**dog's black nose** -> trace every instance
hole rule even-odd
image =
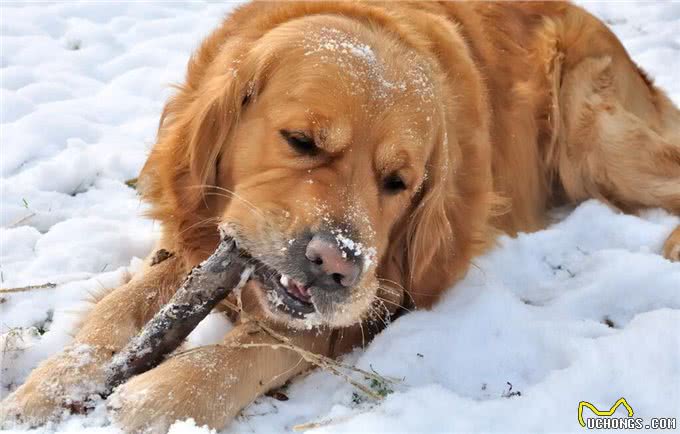
[[[305,269],[314,276],[314,283],[318,288],[330,290],[334,289],[349,288],[358,283],[362,272],[362,258],[347,248],[331,233],[324,231],[314,235],[306,246],[305,255],[307,262]]]

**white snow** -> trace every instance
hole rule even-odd
[[[623,395],[639,417],[680,417],[680,264],[672,264],[660,257],[661,244],[680,219],[655,209],[639,217],[618,214],[598,202],[589,201],[573,210],[560,210],[561,221],[542,231],[499,240],[499,247],[476,260],[468,275],[430,312],[416,312],[398,319],[365,350],[357,350],[343,360],[398,380],[382,404],[372,403],[339,378],[317,370],[293,382],[285,391],[289,401],[259,398],[225,432],[289,432],[294,425],[320,421],[317,432],[582,431],[576,416],[579,401],[586,400],[605,410]],[[78,317],[94,296],[125,281],[138,267],[157,237],[158,226],[140,216],[145,207],[124,181],[137,175],[152,143],[163,100],[172,92],[168,85],[182,80],[189,53],[233,5],[195,2],[61,2],[0,5],[0,92],[1,136],[0,285],[3,289],[54,283],[58,286],[0,294],[1,397],[22,382],[37,363],[68,345]],[[680,105],[680,3],[602,3],[585,5],[610,25],[636,60]],[[48,431],[117,433],[101,404],[90,416],[73,416],[47,427]],[[190,338],[190,346],[218,342],[231,325],[220,315],[210,315]],[[172,432],[209,433],[191,421],[175,423]]]

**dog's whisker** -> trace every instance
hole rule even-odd
[[[398,288],[403,290],[407,290],[406,289],[404,286],[393,280],[387,279],[388,278],[377,277],[378,280],[390,283],[394,285]]]
[[[361,334],[362,340],[362,349],[366,347],[366,342],[363,325],[363,322],[359,322]]]
[[[176,236],[178,238],[186,232],[198,226],[200,226],[213,221],[216,223],[220,222],[218,217],[210,217],[208,218],[202,219],[195,223],[180,231]]]
[[[378,277],[377,279],[383,281],[393,284],[399,289],[400,289],[409,294],[415,294],[429,296],[434,296],[433,294],[417,291],[415,291],[411,289],[407,289],[402,285],[401,285],[396,282],[391,280]],[[386,289],[388,287],[382,286],[381,287],[382,289]],[[392,290],[395,288],[391,288]]]
[[[381,312],[372,305],[369,306],[369,313],[372,314],[373,318],[369,318],[369,320],[375,318],[376,318],[382,322],[385,327],[389,325],[388,324],[383,318],[384,314],[389,314],[389,312],[384,304],[383,305],[384,309],[385,307],[385,313]]]
[[[380,297],[377,295],[372,296],[377,300],[379,300],[383,302],[388,303],[397,307],[405,310],[409,313],[413,311],[409,309],[402,304]]]
[[[259,218],[264,219],[265,217],[259,209],[253,207],[249,204],[245,202],[241,198],[234,196],[229,196],[219,192],[205,192],[204,195],[207,196],[213,196],[224,197],[228,199],[236,199],[242,201],[246,205],[246,209],[254,215]]]
[[[400,290],[393,288],[385,286],[380,285],[379,284],[378,289],[387,293],[391,295],[397,296],[401,296],[402,294],[402,292]]]
[[[249,206],[263,218],[266,217],[262,211],[258,207],[235,192],[220,186],[213,185],[201,184],[202,185],[197,185],[192,188],[212,188],[228,194],[232,197],[238,199],[243,203]],[[207,192],[204,194],[216,194],[216,192]],[[228,197],[227,195],[223,197]]]

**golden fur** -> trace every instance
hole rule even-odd
[[[305,228],[316,228],[327,220],[347,222],[356,229],[354,240],[372,252],[365,272],[346,305],[322,312],[312,331],[307,323],[271,310],[260,286],[252,280],[243,291],[244,310],[276,326],[301,348],[333,356],[370,339],[372,318],[394,314],[399,306],[427,308],[466,271],[472,258],[491,245],[497,234],[537,230],[547,224],[546,209],[595,197],[627,212],[655,206],[680,215],[680,112],[631,60],[618,40],[602,23],[578,7],[564,3],[437,3],[382,3],[310,2],[306,3],[253,3],[238,8],[201,46],[189,63],[186,80],[164,109],[155,146],[140,176],[140,189],[164,231],[159,246],[175,255],[145,270],[97,304],[75,339],[77,344],[89,344],[93,363],[74,370],[68,349],[41,365],[3,405],[3,413],[37,425],[53,416],[84,378],[101,380],[103,363],[122,347],[170,296],[187,271],[215,250],[219,226],[236,237],[249,252],[271,264],[283,264],[287,241]],[[254,398],[308,368],[310,364],[285,349],[243,347],[243,343],[268,343],[270,338],[252,330],[252,324],[235,317],[239,324],[220,346],[204,347],[171,359],[120,387],[110,402],[117,421],[128,430],[164,430],[177,418],[191,417],[220,429]],[[279,136],[282,129],[306,132],[321,149],[318,156],[300,156]],[[407,189],[392,195],[381,190],[381,179],[398,172]],[[666,258],[680,260],[680,233],[677,229],[663,248]]]

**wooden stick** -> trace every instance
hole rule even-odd
[[[113,359],[108,367],[104,395],[108,396],[114,388],[133,376],[149,370],[161,363],[165,356],[176,349],[197,325],[203,319],[208,315],[213,308],[231,292],[239,289],[248,280],[254,268],[246,264],[246,260],[240,256],[235,242],[229,238],[225,238],[210,257],[192,270],[170,301],[148,322],[137,336],[119,353]]]

